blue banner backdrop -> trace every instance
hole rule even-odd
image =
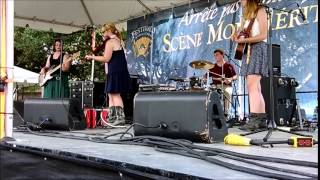
[[[236,3],[221,7],[217,7],[215,3],[206,3],[200,9],[195,3],[189,8],[184,7],[183,13],[178,17],[176,11],[165,11],[142,18],[135,19],[128,21],[128,39],[126,44],[129,70],[131,74],[139,75],[143,83],[157,83],[166,84],[171,83],[170,78],[175,77],[187,78],[191,76],[201,76],[206,73],[202,70],[197,70],[190,67],[189,63],[195,60],[206,60],[214,63],[213,51],[218,48],[223,48],[228,56],[233,57],[234,53],[234,45],[230,40],[230,36],[235,30],[236,25],[239,25],[241,11],[240,4]],[[297,87],[297,91],[317,91],[318,87],[318,1],[314,0],[282,1],[283,0],[264,0],[263,3],[273,8],[272,15],[272,43],[281,45],[281,72],[286,76],[294,77],[301,84]],[[309,116],[313,114],[314,110],[318,103],[317,97],[317,93],[308,93],[304,94],[299,94],[300,104],[306,111]],[[243,79],[240,78],[236,85],[237,89],[236,93],[243,94],[244,90]],[[296,3],[300,5],[308,21],[303,22]],[[239,70],[239,61],[230,58],[229,61]],[[277,10],[276,8],[288,10],[292,10],[291,14]],[[240,105],[239,109],[241,111],[244,99],[240,99]]]

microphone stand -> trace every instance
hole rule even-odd
[[[62,71],[63,55],[63,44],[62,35],[60,38],[61,45],[60,58],[60,63],[59,78],[59,98],[62,98]]]
[[[235,93],[236,95],[234,96],[238,97],[236,99],[236,103],[234,106],[233,104],[233,108],[235,109],[235,114],[234,119],[236,119],[238,121],[237,105],[236,104],[239,104],[239,101],[236,87],[233,81],[232,84],[232,85],[235,89]],[[234,64],[239,68],[241,68],[239,64],[237,64],[231,57],[230,59],[230,55],[225,54],[229,62],[233,62],[233,64]],[[244,102],[244,109],[245,107],[245,100]],[[230,101],[232,102],[231,99]],[[244,83],[243,85],[245,85]],[[232,103],[231,104],[232,106]]]
[[[268,51],[269,71],[269,79],[270,107],[270,116],[268,119],[267,126],[267,131],[268,131],[266,135],[263,139],[263,142],[267,142],[268,140],[271,136],[273,131],[276,130],[283,132],[284,132],[301,136],[311,137],[308,135],[292,132],[277,128],[274,117],[275,117],[274,110],[274,101],[273,82],[273,73],[272,44],[272,28],[271,23],[269,23],[268,28],[269,29],[267,38],[268,46]],[[261,6],[265,7],[267,15],[268,21],[269,22],[271,22],[272,14],[272,9],[277,10],[288,13],[292,13],[292,10],[288,11],[282,9],[272,8],[268,5],[260,4]],[[264,128],[263,130],[259,130],[243,134],[240,135],[244,136],[255,134],[261,132],[266,131]],[[271,145],[270,143],[271,147],[273,147],[272,143]]]

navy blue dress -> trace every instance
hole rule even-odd
[[[107,79],[105,87],[105,93],[118,93],[129,92],[130,90],[130,77],[129,72],[127,67],[127,63],[124,51],[122,48],[121,50],[119,50],[113,51],[112,56],[109,62],[108,63],[108,70]]]

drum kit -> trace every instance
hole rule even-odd
[[[209,83],[209,73],[216,74],[217,76],[221,76],[221,75],[208,71],[215,66],[214,65],[214,64],[208,61],[204,60],[196,60],[189,63],[189,66],[197,70],[202,70],[207,71],[207,76],[206,78],[197,76],[192,76],[188,78],[184,79],[185,78],[170,78],[169,80],[173,81],[174,82],[170,85],[175,87],[174,91],[206,91],[215,90],[216,88]]]

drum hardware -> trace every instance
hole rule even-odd
[[[204,78],[196,77],[197,76],[193,76],[189,78],[190,80],[190,87],[194,89],[203,89],[207,91],[208,91],[210,87],[209,86],[209,82],[208,80],[205,86],[204,82]],[[205,70],[210,71],[208,70],[214,67],[214,64],[208,61],[204,60],[197,60],[190,62],[189,66],[195,69]],[[209,75],[208,73],[207,77],[208,75],[207,79],[208,79]]]
[[[168,79],[174,81],[179,82],[185,82],[185,79],[184,78],[173,77],[171,78]]]

